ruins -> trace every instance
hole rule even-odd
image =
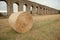
[[[26,11],[31,13],[33,15],[38,14],[36,15],[40,15],[53,14],[58,14],[59,12],[59,10],[52,8],[51,8],[47,6],[43,5],[33,2],[26,0],[0,0],[1,1],[5,1],[7,5],[7,13],[8,17],[12,12],[13,14],[13,3],[16,3],[18,6],[18,11],[23,11],[23,5],[27,6],[26,7]],[[32,10],[29,9],[33,8],[32,9]]]

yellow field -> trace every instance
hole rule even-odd
[[[32,29],[28,32],[21,34],[22,33],[18,33],[10,27],[8,22],[8,18],[0,18],[0,40],[60,40],[60,14],[56,15],[51,15],[37,16],[33,16],[33,19],[34,21]]]

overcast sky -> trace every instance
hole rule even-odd
[[[29,0],[40,4],[41,4],[54,8],[60,10],[60,0]]]
[[[54,8],[60,10],[60,0],[29,0],[43,5],[44,5]],[[6,2],[5,4],[0,1],[0,11],[5,11],[7,8]],[[16,9],[17,9],[17,7],[13,7]],[[5,7],[5,5],[6,5],[6,6]],[[16,6],[16,5],[15,4],[15,6]]]

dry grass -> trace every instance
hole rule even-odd
[[[9,25],[6,17],[6,19],[0,19],[0,40],[60,40],[60,14],[57,15],[52,15],[38,16],[33,16],[34,22],[33,27],[30,31],[23,34],[15,32]]]

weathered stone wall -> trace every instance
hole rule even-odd
[[[7,4],[7,11],[8,17],[12,12],[13,14],[13,3],[19,4],[18,5],[18,11],[23,11],[23,5],[26,5],[27,8],[26,9],[27,12],[29,12],[34,15],[41,15],[54,14],[58,14],[58,10],[45,6],[37,3],[26,0],[0,0],[1,1],[5,1]],[[32,11],[31,12],[30,7],[32,7]]]

